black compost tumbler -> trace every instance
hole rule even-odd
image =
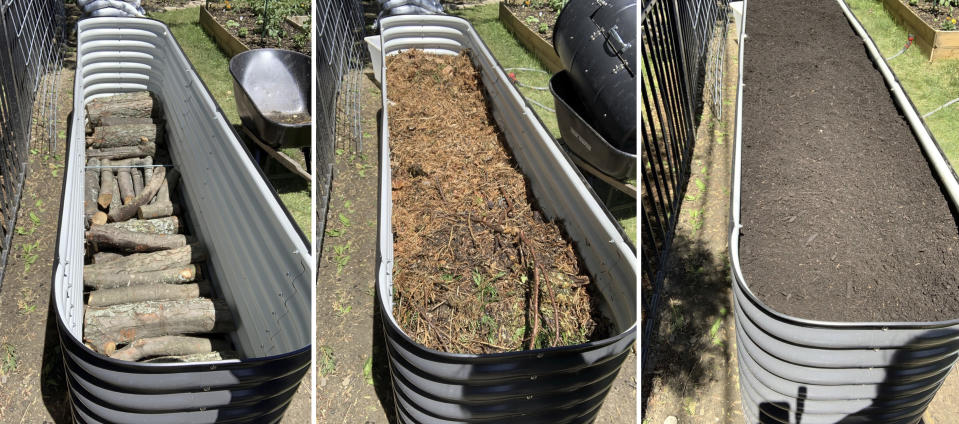
[[[555,25],[553,40],[554,47],[569,75],[573,88],[584,107],[584,117],[610,145],[628,154],[635,155],[636,151],[636,0],[570,0],[562,10]]]

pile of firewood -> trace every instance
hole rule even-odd
[[[236,357],[224,335],[234,330],[233,315],[224,301],[211,298],[213,293],[210,283],[202,280],[206,249],[185,233],[179,206],[173,200],[179,174],[172,165],[164,143],[163,122],[158,103],[149,92],[136,92],[93,100],[86,106],[87,126],[84,212],[85,216],[87,261],[83,271],[84,287],[94,290],[87,293],[83,337],[88,347],[111,357],[130,361],[173,362],[209,361]]]

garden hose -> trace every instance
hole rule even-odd
[[[885,60],[889,61],[897,57],[906,51],[911,45],[914,39],[914,35],[909,33],[908,38],[908,39],[904,47],[895,54]]]
[[[515,67],[513,68],[504,68],[504,71],[508,72],[507,76],[512,83],[520,87],[543,91],[548,91],[547,87],[530,86],[519,82],[514,72],[511,71],[526,71],[543,73],[549,75],[549,73],[539,69]],[[555,113],[555,109],[546,106],[530,98],[525,99],[532,104],[544,109],[552,113]]]
[[[924,119],[933,114],[955,103],[959,102],[959,98],[958,98],[951,100],[942,105],[935,109],[921,116],[924,118]]]

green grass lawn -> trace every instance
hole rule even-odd
[[[905,53],[888,62],[901,84],[916,106],[920,115],[924,114],[959,96],[959,60],[938,60],[930,63],[917,46],[913,45]],[[896,24],[892,17],[886,12],[881,2],[876,0],[846,0],[850,8],[874,41],[884,57],[890,57],[902,48],[908,37],[907,31]],[[948,159],[954,167],[959,166],[959,103],[945,108],[925,119],[927,125],[937,140]]]
[[[165,12],[151,13],[150,17],[161,21],[168,25],[172,33],[216,101],[224,112],[229,121],[235,125],[241,125],[234,100],[233,81],[229,71],[229,59],[218,47],[213,39],[207,35],[199,25],[199,8],[195,7]],[[274,166],[270,174],[270,180],[278,193],[281,200],[291,213],[299,227],[308,235],[312,234],[311,223],[311,196],[309,184],[301,179],[293,177],[279,166]],[[295,148],[282,150],[293,158],[302,159],[302,155]]]
[[[540,72],[517,70],[506,72],[514,72],[519,82],[531,86],[548,88],[550,75],[547,69],[512,36],[498,18],[499,4],[494,3],[453,11],[456,15],[470,21],[493,55],[503,68],[526,68],[539,70]],[[522,87],[517,87],[523,96],[553,110],[554,106],[552,94],[547,90],[539,90]],[[531,103],[532,108],[555,138],[560,137],[555,113],[548,111],[540,106]]]

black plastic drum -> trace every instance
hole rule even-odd
[[[569,72],[573,87],[581,99],[587,114],[584,118],[612,145],[624,152],[636,154],[636,52],[637,48],[636,25],[636,0],[570,0],[558,17],[553,36],[554,47],[564,66]]]

